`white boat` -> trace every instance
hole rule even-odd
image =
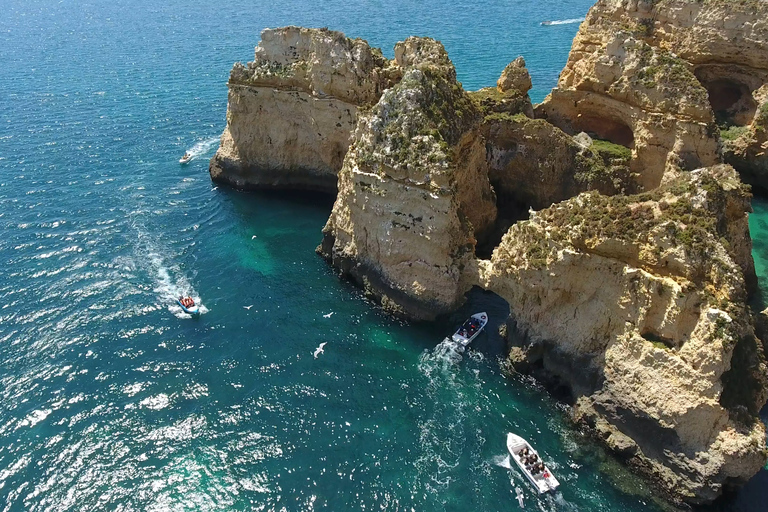
[[[181,159],[179,161],[180,164],[185,164],[189,162],[192,159],[192,155],[188,153],[185,153]]]
[[[512,433],[508,433],[507,440],[507,447],[510,453],[511,458],[521,470],[527,479],[537,490],[541,494],[556,490],[559,486],[559,482],[546,465],[544,465],[537,453],[526,440]]]
[[[472,315],[453,335],[451,339],[465,347],[471,343],[480,333],[484,328],[488,321],[487,313],[483,312]]]
[[[179,305],[182,309],[186,313],[194,316],[199,314],[199,306],[196,304],[190,307],[186,307],[181,301],[181,298],[180,298],[176,300]]]

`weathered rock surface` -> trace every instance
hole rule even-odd
[[[541,119],[532,119],[520,114],[514,116],[504,115],[487,115],[482,125],[491,182],[498,196],[500,208],[512,206],[527,212],[529,208],[538,210],[567,199],[587,190],[597,190],[607,195],[631,192],[637,188],[634,177],[629,170],[630,151],[620,146],[591,141],[584,147],[560,129]]]
[[[530,75],[525,65],[522,55],[506,66],[497,82],[497,86],[484,88],[477,91],[469,92],[470,96],[476,104],[481,113],[485,115],[496,113],[503,113],[514,115],[519,113],[531,118],[533,117],[533,107],[528,92],[532,86]]]
[[[752,326],[739,260],[749,197],[732,168],[721,166],[694,171],[654,192],[640,195],[607,197],[589,192],[534,214],[530,220],[513,225],[489,261],[480,261],[480,284],[507,299],[519,330],[525,334],[528,342],[512,350],[511,357],[518,365],[538,367],[573,390],[576,417],[592,427],[610,447],[625,457],[675,499],[696,504],[713,500],[726,484],[747,481],[766,461],[765,430],[756,415],[767,397],[765,360]],[[727,214],[723,208],[724,203],[732,206]]]
[[[599,0],[589,13],[574,41],[568,61],[557,86],[536,111],[537,116],[545,117],[568,132],[586,131],[633,149],[632,171],[642,174],[644,187],[649,190],[662,183],[666,171],[672,179],[676,170],[718,163],[718,132],[713,122],[748,125],[755,115],[757,103],[752,95],[768,80],[768,3],[761,0],[742,2],[679,0]],[[741,161],[733,158],[734,163],[742,170]]]
[[[762,19],[740,32],[731,25],[746,16],[741,6],[730,12],[721,2],[600,0],[583,24],[557,88],[537,110],[535,120],[528,93],[530,77],[521,58],[508,65],[495,87],[464,93],[443,45],[429,38],[410,38],[396,45],[392,62],[361,40],[351,40],[334,31],[288,28],[264,31],[254,62],[232,68],[227,127],[211,167],[212,178],[241,187],[288,187],[339,191],[318,252],[391,311],[410,318],[429,319],[456,309],[471,286],[480,285],[506,299],[525,342],[511,348],[509,358],[518,368],[567,387],[574,397],[574,415],[674,500],[700,504],[715,499],[725,486],[744,482],[766,462],[765,429],[756,414],[768,395],[765,360],[746,301],[756,282],[747,219],[750,195],[730,166],[720,164],[719,119],[750,125],[726,144],[726,156],[746,170],[749,161],[758,182],[765,167],[763,57],[742,55],[751,43],[740,36],[766,41]],[[477,259],[475,250],[498,232],[507,232],[489,260]],[[509,209],[523,211],[540,210],[508,229],[501,219]],[[688,38],[709,36],[720,30],[725,36],[707,43]],[[757,325],[760,335],[768,330],[768,315],[761,314]]]
[[[399,79],[399,70],[363,40],[351,40],[340,33],[327,30],[287,27],[264,30],[253,61],[245,65],[236,63],[230,74],[227,121],[219,149],[211,161],[210,170],[213,179],[241,188],[275,187],[317,189],[335,192],[337,175],[349,146],[357,118],[358,109],[376,103],[383,91]]]
[[[464,267],[473,262],[476,238],[489,230],[496,216],[495,197],[488,181],[485,148],[478,126],[480,114],[456,80],[455,71],[441,44],[429,39],[410,38],[396,47],[396,59],[407,67],[403,79],[385,93],[371,111],[361,115],[351,147],[339,176],[339,192],[319,250],[335,266],[359,282],[388,309],[413,317],[429,319],[452,310],[459,305],[469,285],[462,281]]]
[[[757,105],[756,112],[750,123],[745,128],[733,127],[721,133],[723,137],[723,151],[725,161],[737,168],[745,181],[760,189],[763,193],[768,192],[768,85],[764,85],[753,93],[752,97]],[[726,136],[735,132],[735,136],[732,140]]]

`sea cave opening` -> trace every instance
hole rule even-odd
[[[529,211],[532,205],[526,198],[519,195],[507,192],[505,188],[498,183],[490,182],[496,191],[497,199],[496,203],[497,209],[497,217],[492,227],[483,237],[478,239],[475,251],[477,257],[483,259],[490,259],[495,248],[499,246],[504,235],[509,230],[511,226],[520,221],[529,219]]]
[[[627,124],[619,120],[609,116],[586,113],[582,113],[573,123],[573,127],[576,132],[584,132],[594,139],[606,140],[606,141],[632,149],[634,148],[634,132]]]
[[[695,70],[694,74],[707,91],[710,105],[714,113],[716,121],[722,131],[732,126],[746,126],[752,121],[757,109],[757,105],[752,95],[752,87],[748,84],[749,78],[742,80],[730,73],[724,77],[725,72],[719,68],[702,67]]]

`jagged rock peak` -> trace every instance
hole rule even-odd
[[[519,55],[516,59],[506,66],[497,82],[497,86],[500,92],[505,92],[509,90],[516,90],[523,94],[528,93],[532,86],[532,82],[523,57]]]
[[[411,36],[404,41],[396,43],[394,50],[395,60],[398,66],[405,68],[427,66],[441,66],[451,69],[455,74],[455,70],[442,43],[432,38]]]
[[[339,173],[339,194],[326,227],[320,253],[336,267],[357,281],[389,311],[413,318],[432,319],[436,316],[451,311],[461,303],[468,288],[463,269],[473,264],[475,241],[496,219],[495,197],[488,181],[484,142],[478,129],[479,113],[456,79],[452,66],[438,54],[439,64],[420,58],[418,52],[404,60],[418,65],[407,70],[399,83],[385,92],[374,107],[360,117],[352,146]],[[410,38],[402,48],[428,48],[427,55],[435,55],[436,44],[418,45],[418,40]]]
[[[317,96],[329,96],[358,105],[367,105],[375,103],[383,90],[391,85],[398,78],[396,73],[387,73],[390,63],[377,48],[371,48],[365,40],[346,38],[343,33],[324,29],[314,29],[291,26],[275,29],[266,29],[262,31],[260,44],[255,49],[254,61],[244,65],[235,63],[230,76],[230,84],[259,85],[303,90]]]

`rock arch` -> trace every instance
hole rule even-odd
[[[714,113],[718,124],[744,126],[750,124],[754,117],[758,106],[752,94],[764,83],[766,77],[760,77],[754,73],[734,65],[712,64],[698,65],[694,70],[695,76],[707,91],[710,105]]]

